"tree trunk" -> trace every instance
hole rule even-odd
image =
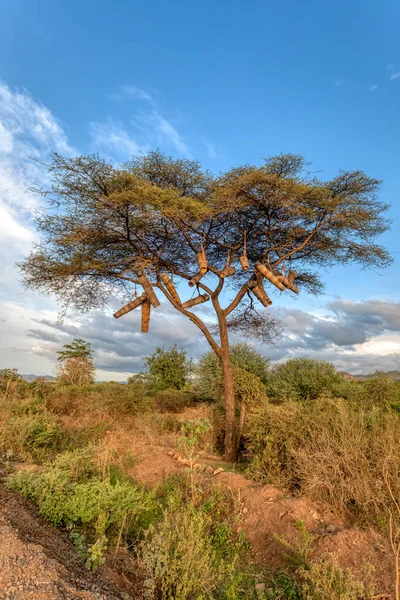
[[[225,460],[228,462],[234,462],[237,456],[237,452],[235,430],[235,400],[231,365],[230,360],[228,334],[226,320],[223,316],[219,316],[220,332],[221,356],[220,358],[222,370],[224,388],[225,404]]]

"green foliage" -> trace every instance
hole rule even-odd
[[[221,366],[215,354],[211,351],[202,356],[195,370],[196,378],[194,386],[195,392],[201,397],[207,399],[220,400],[223,391]],[[237,343],[230,346],[230,358],[232,365],[241,369],[246,372],[254,375],[258,378],[265,384],[267,379],[269,360],[256,351],[250,344],[244,343]]]
[[[367,379],[363,384],[369,402],[373,404],[384,405],[389,406],[400,402],[400,388],[397,382],[385,373],[376,372],[374,377]]]
[[[57,361],[63,361],[72,358],[77,358],[89,360],[92,360],[92,356],[91,343],[79,338],[80,339],[74,339],[71,344],[66,344],[63,346],[63,350],[57,352],[58,356]]]
[[[317,560],[310,565],[307,569],[300,567],[297,574],[301,582],[301,587],[305,600],[358,600],[366,598],[372,598],[374,594],[373,587],[355,579],[350,569],[341,567],[338,563],[335,555],[331,555]]]
[[[145,365],[151,378],[154,389],[159,390],[175,389],[180,390],[184,388],[190,374],[191,368],[191,361],[187,359],[186,351],[180,350],[175,345],[166,350],[163,348],[157,347],[156,351],[145,359]]]
[[[288,360],[284,363],[274,366],[269,373],[267,387],[268,395],[273,398],[280,399],[289,398],[293,400],[313,400],[324,393],[332,391],[335,387],[342,382],[342,378],[336,371],[333,365],[330,363],[308,358],[301,357]]]
[[[244,560],[249,558],[247,546],[242,538],[236,535],[229,523],[217,523],[199,507],[195,507],[192,503],[177,506],[171,506],[165,510],[162,521],[157,525],[151,527],[143,544],[140,556],[146,571],[145,598],[152,600],[158,598],[165,600],[233,600],[257,597],[254,574],[244,571]]]
[[[85,469],[81,469],[82,461],[88,465],[88,451],[77,451],[60,455],[40,473],[33,471],[19,471],[10,476],[7,483],[9,488],[22,494],[38,505],[41,515],[54,525],[74,526],[79,527],[95,542],[104,535],[113,540],[118,537],[123,522],[125,539],[139,532],[143,518],[147,520],[147,514],[155,510],[153,493],[134,485],[130,481],[117,479],[112,482],[111,479],[101,479],[90,463]]]
[[[28,414],[16,414],[12,415],[0,424],[0,446],[13,455],[25,459],[32,459],[38,462],[41,462],[54,454],[60,448],[62,441],[62,430],[56,418],[52,415],[28,412]]]

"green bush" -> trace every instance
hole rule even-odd
[[[156,390],[165,390],[169,389],[182,390],[187,382],[191,371],[192,365],[191,361],[187,359],[186,351],[180,350],[175,345],[167,349],[157,347],[156,351],[145,359],[145,365],[151,381],[152,388]]]
[[[39,413],[30,413],[26,414],[17,414],[11,415],[0,424],[0,447],[5,451],[11,452],[14,455],[24,459],[31,459],[40,462],[55,454],[60,448],[62,444],[62,429],[54,415]]]
[[[171,506],[166,509],[161,522],[150,528],[141,547],[140,557],[146,573],[144,597],[150,600],[161,598],[165,600],[204,600],[208,599],[233,600],[258,597],[255,586],[256,578],[249,568],[248,546],[240,535],[235,534],[230,524],[226,522],[218,522],[199,507],[189,503],[185,505]]]
[[[342,378],[336,371],[334,367],[331,363],[321,361],[309,358],[295,358],[273,367],[269,372],[267,384],[267,392],[269,397],[277,399],[308,400],[313,400],[324,393],[333,391],[335,387],[342,384]]]
[[[198,397],[207,400],[212,400],[217,401],[222,399],[223,390],[221,366],[214,352],[210,351],[202,356],[195,370],[194,391]],[[231,345],[230,352],[230,357],[232,365],[256,376],[265,384],[267,379],[269,360],[256,351],[250,344],[244,343],[239,343]]]
[[[140,531],[143,521],[148,521],[148,513],[158,509],[154,504],[154,493],[135,485],[129,480],[117,478],[112,482],[110,478],[101,479],[95,469],[87,451],[76,451],[61,454],[41,472],[31,471],[19,471],[10,476],[7,482],[9,488],[22,494],[38,506],[41,515],[54,525],[75,526],[82,528],[92,541],[106,535],[108,539],[114,540],[118,537],[123,526],[124,540]]]

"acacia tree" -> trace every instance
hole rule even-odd
[[[307,164],[300,155],[283,155],[271,158],[261,166],[244,165],[214,177],[194,161],[173,159],[153,151],[117,169],[95,156],[69,159],[55,154],[49,169],[54,181],[50,190],[41,191],[50,201],[49,210],[38,219],[43,241],[21,265],[27,287],[56,294],[63,303],[84,311],[103,306],[116,291],[138,296],[137,286],[144,286],[145,293],[138,302],[148,318],[150,306],[156,307],[159,303],[153,289],[159,290],[176,310],[194,323],[204,335],[221,364],[224,384],[226,417],[225,438],[225,455],[227,460],[234,460],[237,453],[235,405],[229,347],[229,332],[235,330],[242,334],[269,340],[274,330],[274,322],[265,310],[257,311],[258,299],[267,307],[271,302],[263,287],[264,283],[294,291],[303,288],[315,294],[322,288],[317,267],[357,262],[365,266],[383,267],[391,261],[387,251],[373,240],[390,226],[384,216],[387,206],[378,199],[379,182],[360,172],[341,172],[333,180],[323,181],[307,173]],[[182,302],[176,290],[171,285],[171,279],[187,283],[200,293],[197,302],[210,300],[216,317],[216,326],[212,326],[197,314],[192,302]]]

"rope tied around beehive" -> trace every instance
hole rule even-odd
[[[182,308],[189,308],[200,304],[206,302],[210,300],[210,296],[207,294],[201,294],[196,297],[191,299],[187,301],[182,304]]]
[[[223,270],[222,270],[220,274],[221,278],[229,277],[230,276],[234,275],[236,271],[235,267],[231,266],[225,266]]]
[[[176,304],[181,305],[181,300],[178,293],[173,284],[170,278],[164,272],[162,275],[161,273],[161,278],[167,289]]]
[[[282,274],[278,276],[279,281],[281,281],[286,288],[292,291],[297,294],[299,293],[299,289],[298,288],[293,282],[289,280],[289,278]]]
[[[285,286],[283,284],[273,272],[260,262],[257,262],[255,265],[259,273],[260,273],[274,285],[280,290],[283,291],[285,290]]]
[[[188,284],[190,287],[194,287],[201,279],[201,278],[206,274],[200,271],[192,277],[189,281]]]
[[[115,312],[113,316],[117,319],[126,314],[130,312],[140,306],[144,301],[146,297],[147,296],[143,295],[129,302],[116,312]]]

